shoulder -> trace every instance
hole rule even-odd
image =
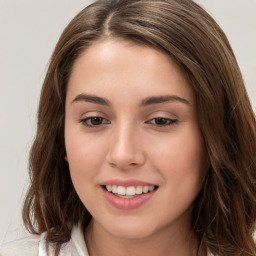
[[[19,239],[4,245],[3,246],[0,251],[0,256],[46,256],[46,255],[50,256],[54,256],[54,248],[50,246],[48,253],[46,250],[46,240],[47,232],[45,232],[40,235],[31,235],[25,238]],[[84,239],[83,231],[81,226],[75,226],[72,231],[71,240],[62,246],[60,253],[60,256],[70,256],[72,250],[72,256],[89,256],[87,249]]]
[[[38,245],[40,241],[40,235],[30,235],[30,236],[20,239],[7,243],[3,245],[0,252],[0,256],[18,256],[16,255],[23,256],[37,256],[38,254]]]

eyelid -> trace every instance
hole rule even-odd
[[[171,127],[174,125],[177,125],[178,121],[178,120],[177,116],[169,112],[161,111],[157,111],[149,114],[147,118],[145,122],[145,123],[150,125],[158,129],[170,128]],[[161,124],[162,123],[157,123],[157,118],[159,122],[162,118],[162,121],[165,121]]]
[[[101,117],[107,119],[108,119],[107,115],[104,113],[100,111],[92,111],[94,110],[90,111],[84,112],[80,115],[79,120],[84,119],[91,117]]]
[[[172,126],[172,125],[177,124],[178,120],[176,119],[161,117],[156,117],[151,119],[145,122],[148,124],[150,124],[157,127],[162,128]],[[161,123],[157,124],[158,123],[152,123],[153,119],[155,122],[158,118],[160,120],[158,120],[159,122],[162,118],[162,122],[163,120],[167,122],[162,124]]]
[[[105,125],[110,123],[110,122],[104,113],[96,111],[89,111],[91,112],[84,113],[81,118],[78,119],[79,123],[82,123],[85,127],[92,128],[99,128]],[[104,121],[100,124],[96,125],[90,124],[85,123],[89,121],[91,122],[93,118],[100,118]]]
[[[94,128],[99,128],[105,125],[111,123],[108,120],[102,117],[98,116],[89,116],[91,117],[87,117],[80,120],[80,121],[85,127]],[[103,122],[101,122],[98,124],[92,124],[92,120],[94,118],[99,118],[103,120]],[[89,121],[91,122],[91,124],[86,123]]]
[[[166,111],[154,111],[156,112],[151,112],[147,117],[146,119],[149,120],[149,119],[158,118],[175,119],[178,119],[177,115],[174,114]]]

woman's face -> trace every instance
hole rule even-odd
[[[65,138],[67,157],[74,186],[81,200],[93,217],[93,223],[99,229],[112,235],[124,238],[141,238],[160,233],[165,230],[190,230],[191,210],[194,201],[201,188],[206,168],[206,155],[203,140],[198,124],[194,93],[187,81],[180,70],[169,57],[155,49],[124,41],[110,40],[96,43],[85,50],[75,62],[68,86],[66,101]]]

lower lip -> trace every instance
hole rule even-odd
[[[150,192],[144,194],[136,195],[135,197],[131,198],[125,198],[119,197],[110,192],[109,192],[104,188],[102,188],[103,192],[104,195],[107,201],[113,206],[118,209],[124,210],[128,210],[135,209],[141,206],[147,202],[150,198],[152,198],[155,193],[157,189],[154,190]]]

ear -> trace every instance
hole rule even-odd
[[[65,156],[65,161],[68,162],[68,158],[69,157]]]

